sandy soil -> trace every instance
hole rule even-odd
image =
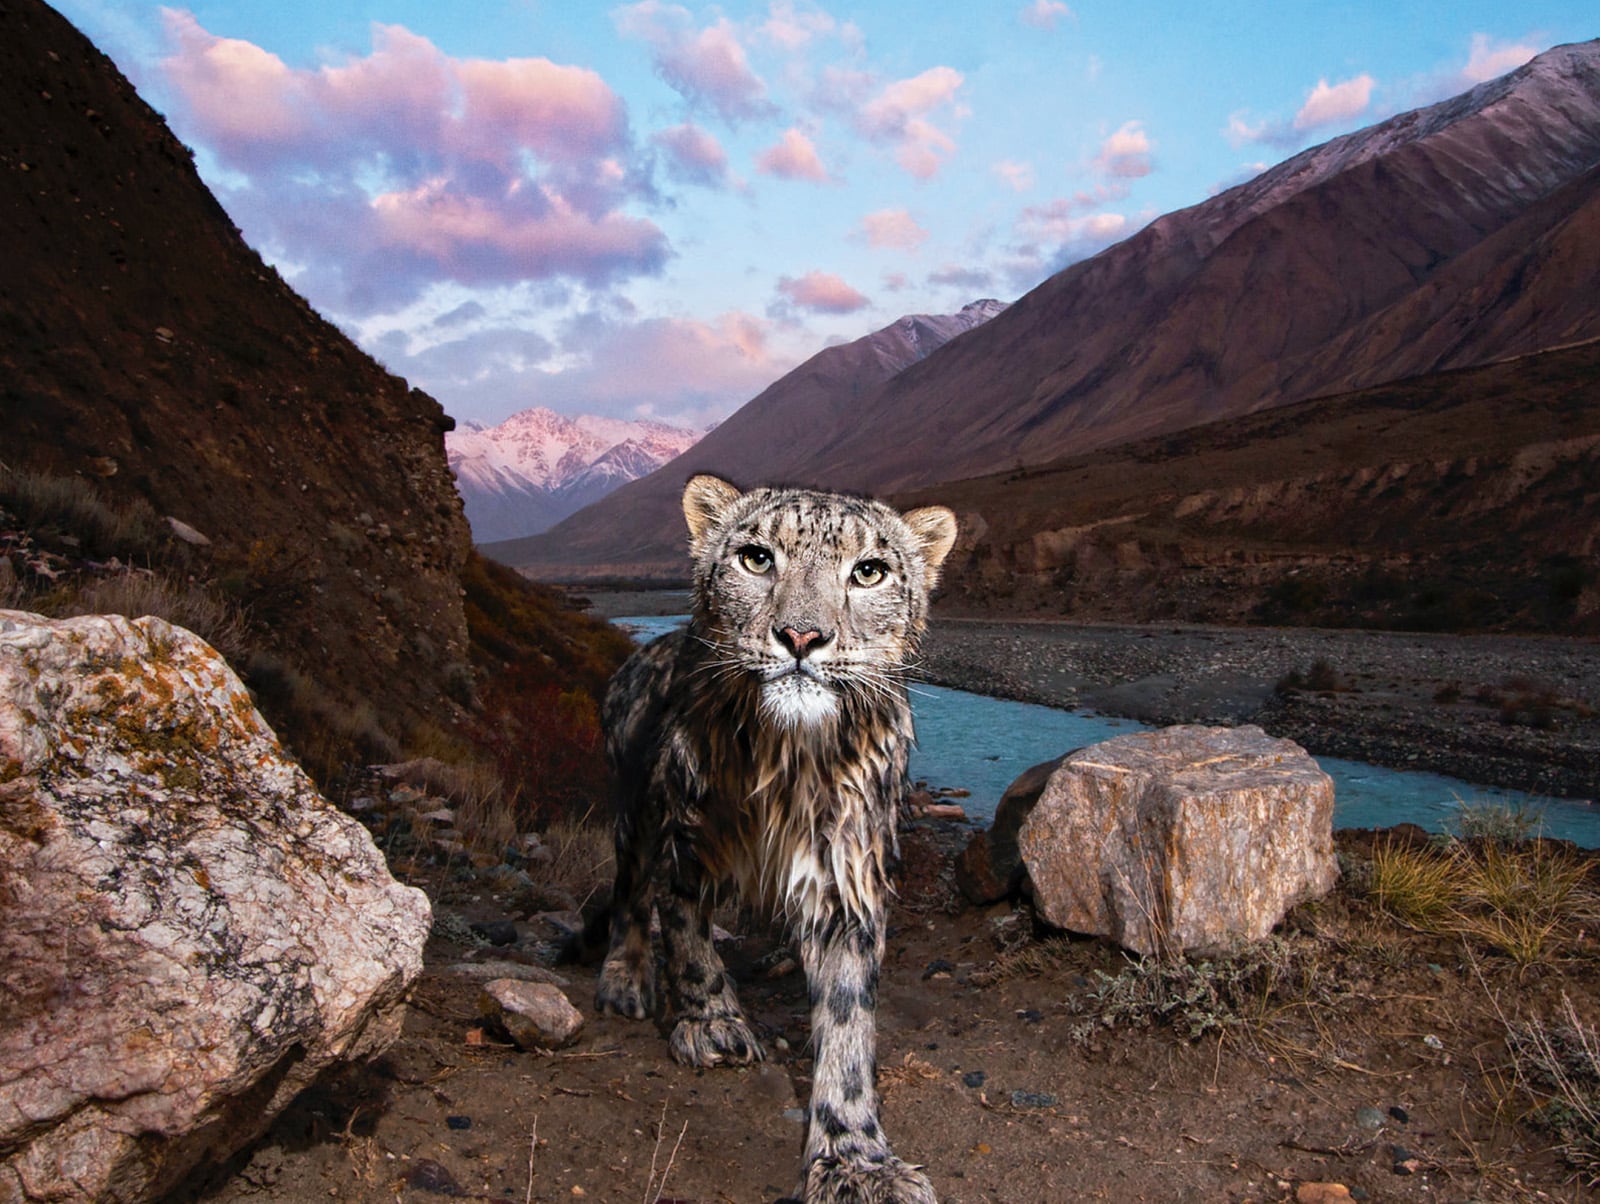
[[[1095,990],[1129,963],[1096,940],[1041,940],[1025,904],[965,909],[950,890],[949,855],[966,837],[961,828],[920,822],[908,830],[906,873],[893,917],[880,1011],[880,1080],[886,1128],[904,1158],[926,1164],[944,1204],[1051,1204],[1062,1201],[1281,1201],[1319,1198],[1459,1202],[1599,1199],[1552,1150],[1549,1133],[1517,1120],[1529,1102],[1514,1091],[1500,1014],[1550,1013],[1563,991],[1582,1003],[1590,1022],[1600,990],[1600,948],[1587,933],[1552,963],[1520,971],[1506,958],[1399,928],[1346,890],[1294,914],[1285,930],[1296,984],[1249,1005],[1245,1016],[1195,1040],[1165,1025],[1105,1024]],[[508,955],[434,941],[401,1042],[371,1065],[345,1072],[298,1100],[265,1140],[208,1186],[192,1185],[173,1199],[228,1204],[250,1201],[421,1201],[440,1196],[486,1200],[717,1204],[777,1201],[794,1188],[810,1074],[804,979],[767,928],[729,917],[741,934],[723,949],[771,1055],[758,1069],[697,1071],[672,1063],[661,1024],[591,1018],[578,1045],[558,1054],[521,1053],[483,1026],[471,980],[447,968],[465,958]],[[439,894],[468,919],[505,917],[505,903],[453,872]],[[592,967],[560,967],[571,998],[586,1010],[595,983]],[[1318,1182],[1346,1185],[1349,1197],[1304,1195]]]

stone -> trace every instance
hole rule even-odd
[[[1345,1185],[1335,1182],[1306,1182],[1299,1185],[1295,1197],[1297,1204],[1335,1204],[1353,1199],[1349,1190]]]
[[[1068,755],[1028,768],[1009,785],[997,805],[994,820],[988,829],[974,834],[956,861],[955,874],[958,887],[969,901],[978,905],[988,904],[1016,893],[1024,878],[1024,870],[1017,840],[1019,831],[1039,799],[1052,774]]]
[[[223,1159],[256,1138],[298,1091],[329,1067],[375,1054],[398,1036],[407,988],[420,972],[431,912],[425,895],[394,882],[365,828],[329,804],[283,749],[222,657],[200,639],[155,617],[88,616],[62,621],[0,610],[0,1100],[0,1201],[48,1199],[131,1202],[160,1198],[199,1164]]]
[[[1040,915],[1057,928],[1108,937],[1141,956],[1213,951],[1267,936],[1292,906],[1327,893],[1339,875],[1332,839],[1333,783],[1297,743],[1270,737],[1257,727],[1222,728],[1179,726],[1115,738],[1070,754],[1056,766],[1018,834],[1018,845]]]
[[[548,983],[506,978],[493,980],[485,984],[479,998],[480,1012],[503,1029],[519,1048],[525,1050],[562,1048],[575,1042],[581,1033],[585,1018],[570,1002],[560,989]]]

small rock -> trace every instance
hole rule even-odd
[[[1389,1107],[1388,1112],[1390,1117],[1402,1124],[1407,1124],[1409,1121],[1409,1114],[1406,1109],[1397,1105]]]
[[[929,963],[922,974],[922,979],[925,981],[941,974],[948,976],[955,970],[954,964],[945,959],[939,958]]]
[[[1042,1022],[1043,1016],[1039,1010],[1035,1009],[1017,1009],[1016,1014],[1017,1018],[1021,1020],[1025,1023],[1037,1024]]]
[[[417,1160],[407,1175],[405,1180],[408,1186],[435,1194],[449,1196],[462,1196],[464,1192],[460,1184],[449,1170],[437,1161],[425,1157]]]
[[[469,924],[470,930],[482,937],[492,946],[501,947],[515,943],[518,938],[517,928],[514,922],[507,920],[496,920]]]
[[[1011,1092],[1010,1101],[1013,1108],[1022,1109],[1037,1109],[1054,1107],[1058,1101],[1054,1094],[1025,1091],[1019,1089]]]
[[[1296,1192],[1296,1204],[1335,1204],[1335,1202],[1349,1200],[1353,1198],[1348,1188],[1344,1184],[1328,1182],[1307,1182],[1300,1185]]]
[[[1428,1048],[1438,1051],[1444,1048],[1442,1040],[1434,1034],[1428,1034],[1423,1037],[1423,1042]]]
[[[963,1075],[963,1083],[966,1087],[974,1089],[981,1088],[987,1080],[986,1072],[979,1070],[974,1070],[968,1072]]]
[[[1372,1130],[1377,1130],[1383,1127],[1386,1122],[1386,1114],[1375,1107],[1368,1106],[1359,1108],[1356,1114],[1356,1122],[1360,1127]]]
[[[188,524],[172,516],[166,516],[165,521],[175,536],[182,541],[195,546],[205,547],[211,545],[211,539]]]
[[[473,1123],[470,1116],[455,1114],[445,1116],[446,1124],[449,1129],[456,1131],[463,1131],[471,1129]]]
[[[480,1012],[502,1027],[518,1047],[525,1050],[562,1048],[576,1041],[582,1030],[584,1018],[559,989],[550,984],[506,978],[486,982],[479,1000]]]

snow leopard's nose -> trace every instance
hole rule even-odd
[[[783,646],[798,660],[803,660],[814,649],[828,643],[832,638],[832,633],[825,634],[819,629],[814,627],[804,630],[800,630],[792,626],[786,626],[774,629],[774,635]]]

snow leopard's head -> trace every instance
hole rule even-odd
[[[683,497],[695,572],[695,634],[712,646],[707,669],[758,688],[761,714],[779,726],[806,727],[832,722],[850,699],[869,706],[904,697],[903,677],[911,665],[927,621],[928,595],[958,533],[955,517],[946,507],[924,507],[901,514],[882,502],[862,497],[793,488],[740,489],[712,475],[692,477]]]

